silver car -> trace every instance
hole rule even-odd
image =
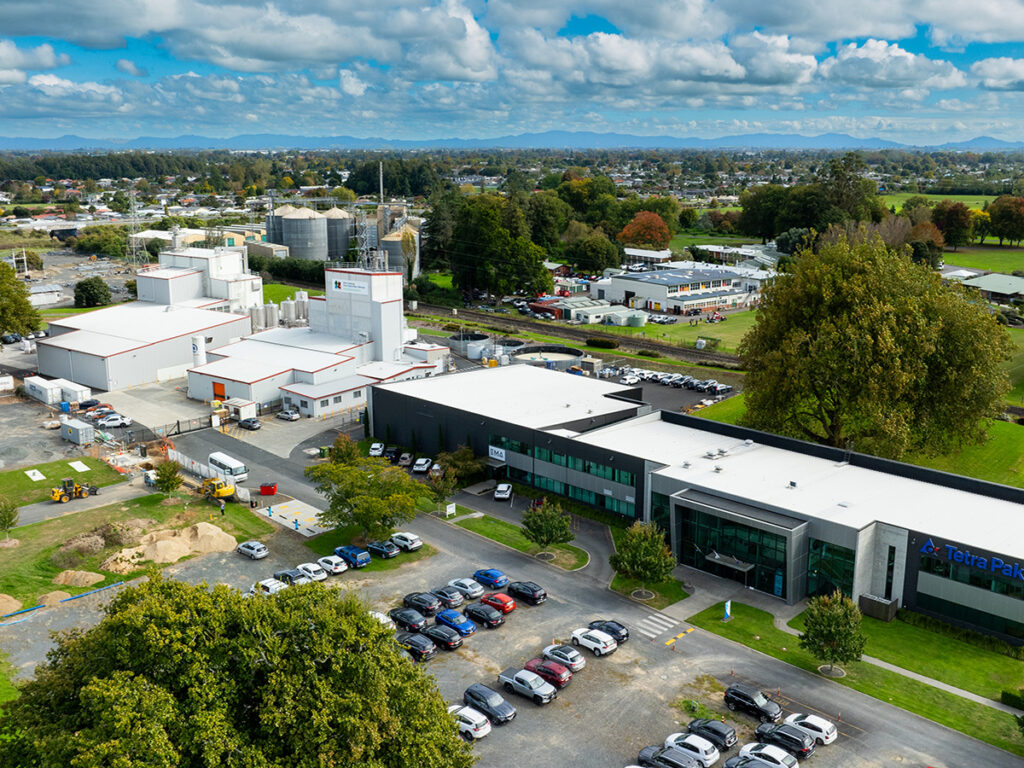
[[[266,558],[269,554],[269,549],[259,541],[251,540],[238,545],[237,550],[241,554],[245,555],[254,560]]]
[[[449,581],[448,585],[460,592],[465,598],[472,599],[478,598],[484,594],[484,587],[472,578],[460,578]]]

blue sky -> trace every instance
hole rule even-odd
[[[0,135],[50,137],[70,133],[99,138],[198,134],[223,137],[246,133],[377,136],[389,138],[488,137],[552,129],[704,137],[760,132],[815,134],[833,131],[927,145],[987,134],[1006,139],[1024,139],[1024,4],[1017,0],[784,0],[645,0],[639,4],[613,0],[286,0],[0,0]]]

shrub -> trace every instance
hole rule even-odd
[[[1000,697],[1001,703],[1019,710],[1024,710],[1024,688],[1017,692],[1006,690],[1002,691]]]
[[[588,338],[584,341],[586,345],[591,347],[603,349],[617,349],[619,345],[617,341],[609,339],[599,338]]]
[[[653,350],[642,350],[637,354],[640,356],[654,358],[658,358],[662,357],[661,353]]]
[[[969,629],[958,627],[922,614],[906,610],[900,610],[897,615],[898,619],[908,624],[926,629],[990,651],[1024,661],[1024,646],[1015,646],[997,638],[982,634]]]

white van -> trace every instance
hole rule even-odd
[[[210,454],[208,458],[208,464],[213,471],[224,478],[239,483],[243,482],[248,479],[248,467],[243,463],[222,452],[216,452]]]

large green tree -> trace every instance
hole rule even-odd
[[[357,463],[336,463],[332,461],[306,468],[306,475],[317,484],[316,489],[328,502],[328,508],[320,512],[318,519],[321,525],[342,527],[356,525],[365,539],[385,538],[397,527],[413,519],[417,513],[416,500],[422,493],[422,487],[402,469],[381,458],[361,457]]]
[[[0,496],[0,532],[5,533],[5,539],[9,537],[9,532],[18,525],[19,515],[18,505],[13,501],[5,497]]]
[[[998,238],[1000,246],[1006,240],[1012,243],[1018,243],[1024,239],[1024,198],[1007,195],[1002,195],[991,202],[986,210],[990,218],[990,227],[992,234]]]
[[[812,654],[817,660],[828,663],[830,672],[836,663],[849,663],[860,659],[866,644],[866,639],[860,628],[862,616],[860,611],[850,598],[837,589],[834,593],[811,598],[804,614],[805,631],[799,636],[800,647]]]
[[[647,583],[660,583],[669,579],[676,564],[675,558],[665,541],[665,534],[657,524],[638,521],[630,527],[617,545],[617,551],[611,556],[609,561],[612,568],[626,577],[641,581],[641,588],[645,589]]]
[[[337,593],[315,584],[291,588],[273,597],[247,599],[230,587],[167,581],[155,572],[149,580],[115,594],[98,625],[86,631],[59,635],[47,660],[0,716],[0,765],[74,768],[323,768],[329,766],[468,768],[474,762],[467,745],[461,742],[433,678],[398,655],[391,635],[351,593]]]
[[[560,238],[566,227],[573,213],[573,209],[553,192],[547,191],[532,195],[527,202],[526,215],[530,228],[530,236],[533,242],[549,251],[556,250],[560,247]]]
[[[543,548],[556,544],[570,543],[575,537],[571,530],[571,521],[557,502],[545,500],[545,502],[524,512],[522,520],[523,526],[523,535],[531,542]]]
[[[0,332],[26,334],[35,330],[40,325],[40,317],[38,311],[30,303],[28,290],[25,283],[17,277],[15,270],[8,264],[0,262]]]
[[[936,204],[932,211],[931,216],[932,223],[940,230],[947,246],[951,246],[954,251],[960,246],[967,244],[971,241],[973,221],[971,210],[962,202],[945,199]]]
[[[570,264],[574,265],[577,270],[589,273],[599,273],[606,268],[619,266],[620,260],[619,249],[598,229],[585,236],[567,244],[564,253]]]
[[[80,280],[74,287],[75,307],[84,308],[109,305],[112,297],[109,287],[101,277],[96,276]]]
[[[780,211],[787,198],[787,190],[779,185],[768,184],[751,188],[742,192],[740,196],[742,211],[739,221],[740,232],[758,237],[765,243],[780,231],[777,223]]]
[[[894,457],[911,448],[935,451],[984,438],[985,419],[998,415],[1009,384],[1001,364],[1014,349],[1006,333],[973,292],[943,283],[939,275],[911,261],[905,249],[890,251],[878,237],[852,246],[844,239],[800,254],[792,273],[779,276],[763,290],[756,323],[739,346],[748,371],[745,384],[746,425],[817,442]]]

